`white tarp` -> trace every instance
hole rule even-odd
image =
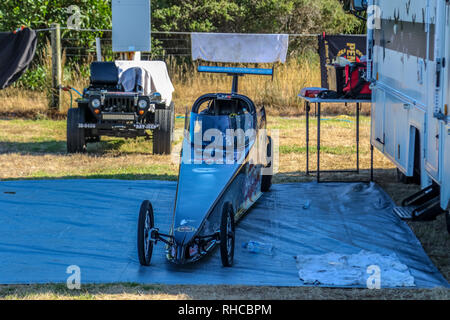
[[[126,70],[137,67],[142,69],[142,76],[139,83],[143,88],[145,96],[155,92],[159,92],[163,101],[168,107],[172,100],[172,93],[174,92],[174,88],[170,79],[165,62],[161,61],[131,61],[122,60],[118,61],[114,61],[119,70],[119,80],[124,86],[126,91],[130,91],[134,89],[134,82],[136,79],[135,74],[131,72],[126,74],[126,78],[121,77]]]
[[[289,37],[285,34],[246,34],[224,33],[191,33],[192,57],[193,60],[201,60],[215,62],[238,63],[264,63],[285,62],[288,48],[288,43]]]
[[[363,250],[356,254],[339,254],[333,252],[321,255],[299,255],[295,257],[297,266],[299,277],[305,284],[310,284],[330,286],[366,286],[369,282],[374,283],[379,275],[380,287],[411,287],[415,286],[414,279],[406,265],[401,263],[395,253],[388,255],[381,255],[376,253]]]

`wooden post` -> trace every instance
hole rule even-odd
[[[60,25],[55,23],[51,25],[51,36],[52,58],[52,92],[51,97],[50,108],[60,111],[62,110],[61,101],[60,97],[61,97],[62,68],[61,65],[61,36]]]

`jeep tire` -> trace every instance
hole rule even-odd
[[[86,152],[86,144],[85,129],[79,128],[78,125],[80,123],[85,123],[85,112],[84,108],[72,108],[68,110],[67,121],[67,153],[81,153]]]
[[[155,121],[160,127],[153,131],[153,154],[170,154],[172,150],[173,131],[174,123],[174,113],[172,110],[172,105],[167,109],[157,109],[155,112]]]

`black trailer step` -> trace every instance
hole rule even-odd
[[[439,196],[434,198],[419,206],[412,211],[412,220],[421,221],[428,221],[433,220],[440,214],[444,212],[445,211],[441,209],[440,204],[440,198]]]
[[[429,186],[410,196],[406,198],[402,201],[402,206],[420,205],[434,198],[439,196],[440,193],[439,186],[435,184],[433,184]]]
[[[403,200],[401,207],[396,207],[393,209],[394,213],[402,219],[408,220],[421,221],[425,221],[434,220],[436,216],[444,212],[440,206],[440,191],[438,185],[433,184],[427,187]]]

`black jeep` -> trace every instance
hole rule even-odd
[[[67,153],[85,152],[87,143],[100,141],[100,136],[108,136],[128,138],[144,137],[153,139],[153,154],[170,154],[173,137],[174,123],[174,105],[172,101],[168,107],[161,99],[161,95],[157,92],[144,96],[142,88],[137,85],[132,92],[125,92],[119,81],[118,69],[114,62],[93,62],[91,66],[90,86],[84,89],[82,98],[77,100],[78,108],[69,108],[67,119]]]

